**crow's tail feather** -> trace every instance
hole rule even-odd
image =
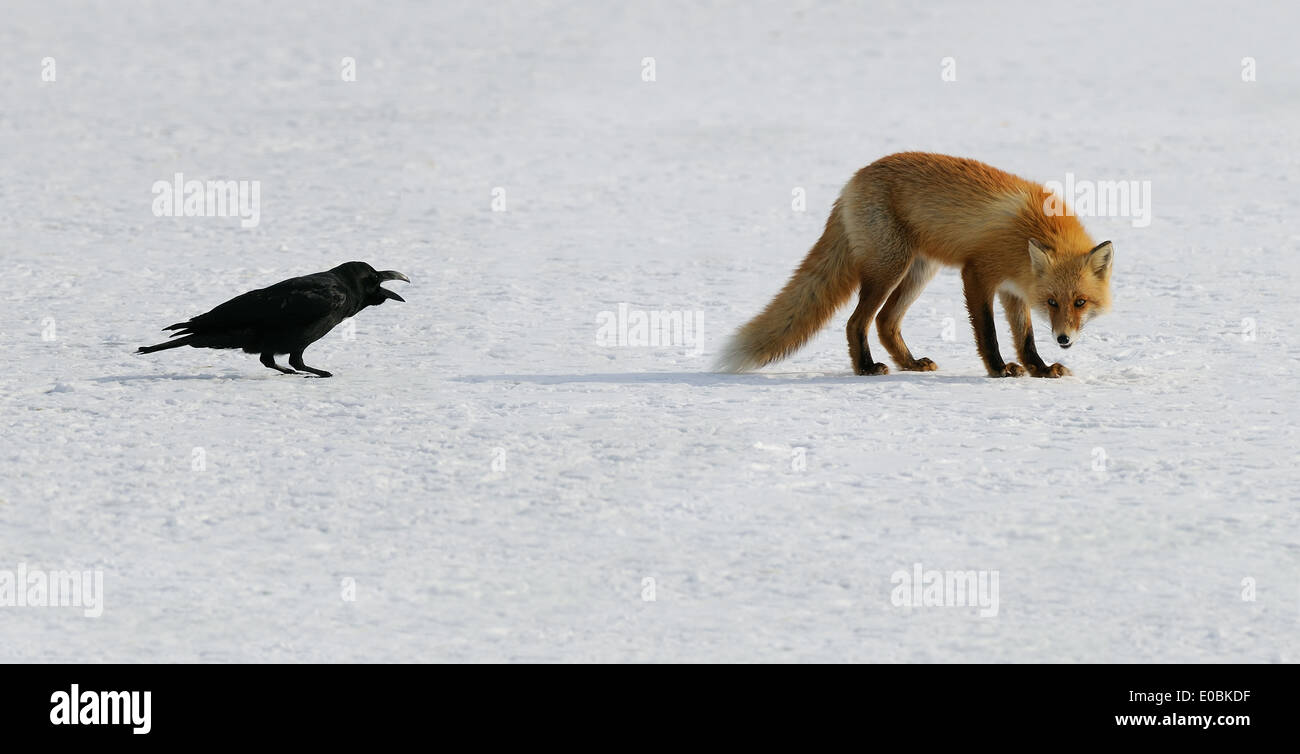
[[[188,345],[191,343],[193,336],[188,336],[182,338],[150,346],[140,347],[136,353],[141,354],[146,354],[158,351],[170,349]]]

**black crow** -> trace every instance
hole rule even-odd
[[[185,322],[168,326],[163,330],[175,330],[170,341],[138,349],[137,353],[147,353],[185,346],[220,349],[242,349],[246,352],[260,354],[263,365],[287,374],[300,370],[322,377],[331,377],[330,372],[306,366],[302,361],[305,348],[325,335],[343,320],[356,314],[368,306],[378,306],[388,299],[404,301],[398,294],[380,286],[381,282],[391,280],[411,281],[406,275],[395,271],[377,271],[367,263],[354,261],[343,264],[327,271],[289,279],[265,288],[245,293]],[[289,354],[291,369],[280,366],[275,361],[275,354]]]

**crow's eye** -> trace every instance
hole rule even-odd
[[[1075,308],[1082,308],[1086,303],[1085,299],[1079,298],[1074,302]]]
[[[1058,302],[1053,298],[1049,298],[1047,301],[1048,305],[1053,308],[1058,308]]]

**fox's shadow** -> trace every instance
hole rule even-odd
[[[867,377],[854,375],[850,372],[834,373],[817,372],[803,373],[760,373],[734,374],[699,372],[631,372],[627,373],[569,374],[545,375],[477,375],[454,378],[454,381],[477,383],[511,382],[551,385],[597,383],[635,385],[684,384],[701,387],[733,385],[738,386],[787,385],[833,385],[937,382],[947,384],[982,384],[990,381],[987,376],[961,375],[948,375],[933,373],[894,373]]]

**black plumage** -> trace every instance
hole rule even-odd
[[[185,322],[167,326],[173,340],[139,349],[136,353],[147,353],[185,346],[200,348],[237,349],[260,354],[261,364],[291,375],[297,370],[328,378],[332,373],[306,366],[302,361],[305,348],[326,334],[342,321],[369,306],[378,306],[388,299],[404,301],[401,296],[380,286],[383,281],[398,280],[410,282],[406,275],[393,271],[377,271],[367,263],[353,261],[323,272],[292,278],[268,287],[245,293]],[[288,354],[291,369],[280,366],[275,361],[276,354]]]

